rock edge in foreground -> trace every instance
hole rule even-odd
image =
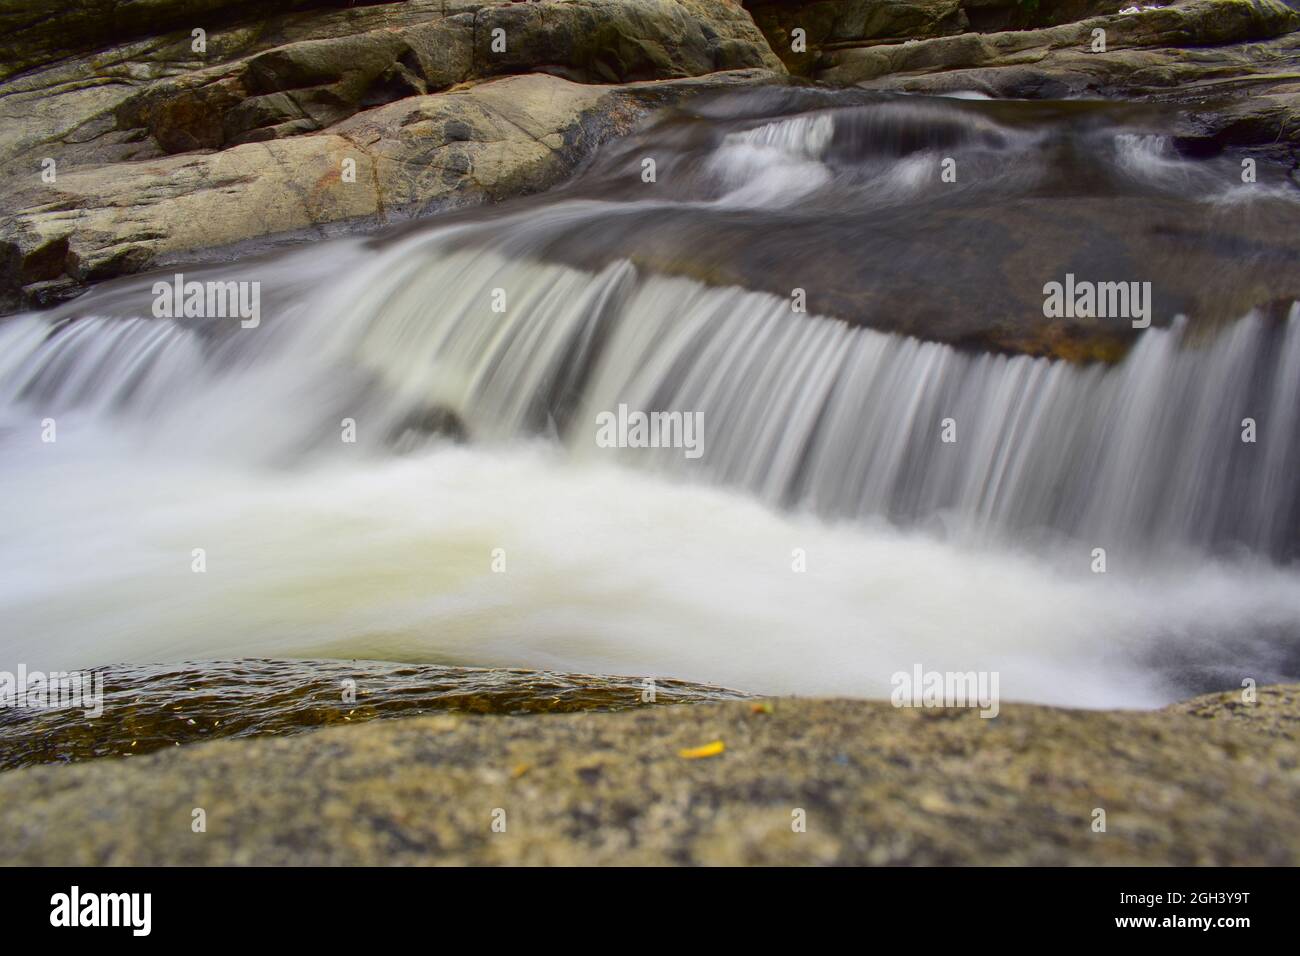
[[[0,775],[0,862],[7,864],[1282,864],[1300,863],[1300,684],[1260,690],[1258,703],[1246,706],[1235,692],[1200,698],[1157,712],[1082,711],[1006,703],[993,721],[972,710],[903,710],[873,701],[781,699],[626,711],[521,717],[486,717],[446,714],[316,731],[294,737],[214,742],[132,759],[20,770]],[[726,748],[715,756],[687,759],[680,752],[718,741]],[[206,833],[190,829],[194,808],[205,810]],[[1095,810],[1106,812],[1106,833],[1094,832]],[[807,832],[793,832],[798,810]]]

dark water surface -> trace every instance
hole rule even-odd
[[[216,739],[286,735],[325,726],[446,711],[499,716],[620,710],[643,706],[740,699],[747,695],[731,690],[670,680],[655,680],[653,700],[648,700],[643,679],[508,669],[480,669],[365,661],[293,660],[194,661],[175,665],[121,665],[104,669],[103,716],[87,720],[82,709],[41,710],[0,706],[0,770],[47,763],[63,763],[100,757],[137,756],[166,748]],[[353,689],[354,702],[344,700],[345,686]]]

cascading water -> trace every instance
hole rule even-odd
[[[1237,321],[1157,323],[1116,364],[1078,364],[907,337],[909,303],[880,269],[959,287],[964,269],[891,254],[951,240],[948,215],[1035,198],[1058,211],[1098,189],[1208,223],[1288,224],[1299,208],[1280,179],[1244,195],[1221,174],[1233,160],[1184,160],[1147,120],[1069,109],[1057,123],[1019,122],[999,104],[786,93],[712,101],[606,150],[572,188],[510,207],[183,272],[187,281],[259,281],[264,321],[153,318],[156,275],[109,284],[49,314],[21,316],[0,324],[0,475],[4,479],[0,666],[56,667],[237,656],[326,656],[525,666],[690,678],[761,691],[887,696],[895,670],[999,670],[1004,697],[1092,705],[1154,705],[1193,689],[1300,675],[1300,306],[1240,312]],[[597,417],[620,407],[700,414],[702,451],[597,447]],[[1166,303],[1235,303],[1207,252],[1199,271],[1163,288]],[[662,190],[621,173],[655,142]],[[963,178],[947,193],[933,185],[935,165],[953,155]],[[863,261],[862,275],[817,271],[849,250]],[[759,227],[789,239],[791,261],[751,238]],[[1288,248],[1253,247],[1252,265],[1267,274]],[[971,285],[971,312],[1013,301]],[[806,276],[811,308],[799,313],[785,294]],[[1110,249],[1064,261],[1114,266]],[[993,249],[975,257],[989,276],[1000,267]],[[1093,574],[1096,548],[1106,549],[1107,574]],[[1180,272],[1151,252],[1155,274]]]

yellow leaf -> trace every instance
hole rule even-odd
[[[679,757],[687,759],[697,759],[711,757],[719,755],[723,753],[725,749],[725,744],[720,740],[719,740],[697,747],[684,749],[679,752]]]

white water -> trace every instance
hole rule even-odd
[[[1005,697],[1095,706],[1159,704],[1175,695],[1139,657],[1157,636],[1188,650],[1253,624],[1295,628],[1300,584],[1294,575],[1260,564],[1135,567],[1101,577],[1090,573],[1084,552],[1051,563],[1031,554],[968,548],[886,528],[829,527],[811,518],[779,515],[738,494],[662,481],[606,464],[577,465],[550,446],[498,450],[446,447],[399,459],[323,466],[304,472],[177,464],[165,457],[124,460],[78,448],[75,432],[5,477],[2,604],[7,628],[2,666],[75,667],[98,663],[259,656],[328,656],[508,665],[698,679],[757,691],[885,696],[891,674],[920,662],[929,670],[999,670]],[[193,547],[207,549],[207,572],[191,572]],[[790,570],[795,548],[807,552],[807,572]],[[505,551],[505,573],[490,570],[495,548]]]
[[[1214,560],[1198,549],[1216,506],[1241,540],[1273,541],[1267,515],[1290,500],[1300,316],[1271,339],[1261,319],[1240,322],[1207,348],[1187,349],[1176,332],[1155,332],[1115,371],[961,353],[798,315],[769,297],[638,276],[625,265],[595,277],[570,269],[507,261],[488,251],[447,251],[425,237],[378,256],[276,323],[216,339],[155,320],[87,320],[46,341],[35,318],[3,327],[0,401],[5,401],[0,602],[7,628],[0,665],[59,668],[114,662],[253,656],[336,656],[524,666],[696,679],[762,692],[886,696],[895,670],[999,670],[1004,697],[1086,705],[1155,705],[1177,696],[1183,670],[1212,669],[1222,682],[1225,635],[1245,643],[1241,674],[1265,678],[1300,628],[1300,574],[1257,557]],[[678,450],[602,452],[594,447],[594,413],[621,400],[635,407],[703,410],[706,452],[695,472]],[[1251,489],[1265,504],[1225,507],[1211,481],[1222,444],[1203,438],[1216,421],[1235,441],[1242,402],[1256,400],[1265,424]],[[456,410],[477,440],[467,448],[439,442],[396,458],[376,438],[428,404]],[[489,317],[484,304],[502,282],[522,297],[506,315]],[[938,420],[952,412],[963,431],[957,447],[937,443]],[[522,436],[557,422],[569,448]],[[356,418],[361,443],[337,440],[342,415]],[[1109,573],[1091,573],[1091,547],[1109,547]],[[881,515],[922,519],[921,531],[890,528]],[[56,418],[58,441],[40,442],[41,421]],[[191,572],[192,548],[206,549],[207,572]],[[495,548],[505,550],[506,573],[491,571]],[[792,571],[794,549],[804,549],[808,571]],[[807,508],[853,521],[827,525]],[[1260,380],[1261,361],[1281,368]]]
[[[1300,308],[1281,326],[1250,316],[1200,344],[1188,343],[1184,326],[1150,331],[1116,369],[971,353],[792,313],[788,302],[765,294],[706,287],[689,280],[642,276],[622,262],[597,275],[456,243],[463,234],[414,238],[361,262],[260,329],[212,333],[152,320],[88,320],[42,342],[45,326],[35,318],[10,324],[0,339],[0,398],[27,423],[65,410],[111,418],[119,443],[228,460],[294,462],[310,449],[337,452],[341,418],[352,418],[370,448],[431,409],[454,411],[477,441],[502,442],[559,428],[576,456],[603,455],[745,488],[773,504],[803,506],[831,516],[941,522],[956,534],[1023,542],[1057,536],[1143,555],[1170,550],[1245,550],[1284,558],[1295,554],[1300,516]],[[624,402],[634,409],[703,413],[705,455],[694,463],[677,450],[612,451],[595,448],[595,416]],[[1257,443],[1240,441],[1245,418],[1257,422]],[[496,289],[509,293],[504,315],[490,311]],[[947,419],[957,428],[955,444],[939,440]]]
[[[432,230],[381,246],[347,239],[188,276],[263,282],[263,325],[150,319],[152,276],[93,293],[53,316],[0,323],[0,668],[62,669],[111,663],[254,656],[326,656],[540,667],[701,680],[758,692],[886,696],[897,670],[998,670],[1004,698],[1096,706],[1156,706],[1196,688],[1296,676],[1300,641],[1300,309],[1280,324],[1255,315],[1196,340],[1182,324],[1150,331],[1114,369],[967,353],[797,313],[771,295],[641,274],[623,259],[594,274],[536,259],[550,235],[664,207],[637,201],[565,201],[482,224]],[[825,185],[834,124],[820,113],[726,135],[706,166],[710,209],[780,208]],[[595,447],[595,416],[619,406],[703,414],[705,454]],[[884,201],[914,194],[926,161],[904,154],[857,170]],[[1131,176],[1156,176],[1178,161],[1154,138],[1116,142]],[[421,424],[454,416],[471,436],[467,447],[424,434]],[[1005,137],[994,125],[961,115],[951,121],[992,151]],[[1242,418],[1257,420],[1258,443],[1240,442]],[[1107,549],[1107,574],[1091,572],[1095,547]],[[958,443],[940,442],[943,419],[955,419]],[[356,422],[357,444],[340,441],[344,419]],[[504,315],[490,309],[496,289],[509,296]],[[192,572],[194,548],[206,551],[206,572]],[[47,418],[57,423],[57,442],[41,441]]]

